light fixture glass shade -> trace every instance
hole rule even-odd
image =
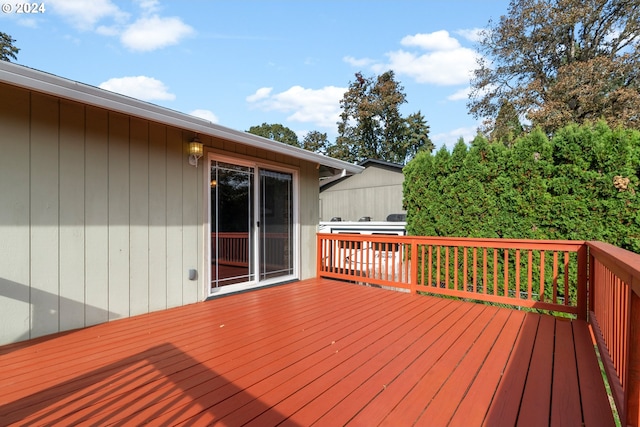
[[[189,154],[191,155],[195,155],[199,157],[203,156],[203,145],[201,142],[197,141],[193,141],[189,143]]]
[[[200,141],[196,136],[189,144],[189,164],[193,165],[193,166],[197,167],[198,163],[198,159],[203,156],[203,145]]]

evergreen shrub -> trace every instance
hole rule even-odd
[[[404,168],[404,202],[407,213],[407,230],[409,235],[538,239],[601,240],[640,254],[640,132],[628,129],[611,129],[604,121],[593,124],[565,126],[550,139],[541,131],[536,130],[517,139],[511,147],[490,143],[480,135],[468,146],[460,140],[450,153],[444,147],[433,154],[425,151],[419,153]]]

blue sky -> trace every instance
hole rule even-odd
[[[475,66],[474,38],[478,30],[507,12],[508,0],[415,0],[343,1],[149,0],[44,0],[44,12],[27,14],[16,11],[16,3],[5,2],[0,18],[0,30],[12,36],[20,50],[16,63],[137,98],[178,111],[199,116],[226,127],[242,130],[264,123],[280,123],[294,130],[301,138],[310,130],[326,132],[331,142],[335,140],[340,99],[357,71],[370,78],[392,69],[407,95],[407,102],[402,108],[403,115],[421,111],[431,128],[430,136],[436,145],[452,147],[460,136],[469,142],[479,124],[467,112],[466,103],[470,72]]]

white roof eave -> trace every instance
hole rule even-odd
[[[207,135],[290,156],[349,173],[360,173],[364,168],[360,166],[265,138],[211,123],[206,120],[102,89],[23,66],[0,60],[0,82],[6,83],[90,105],[189,130],[202,135]]]

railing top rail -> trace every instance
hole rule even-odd
[[[550,250],[561,250],[576,251],[585,245],[586,241],[560,240],[509,239],[493,238],[444,237],[422,236],[411,236],[389,235],[376,234],[366,235],[354,233],[338,233],[334,234],[326,233],[318,233],[319,236],[324,236],[329,239],[336,239],[343,238],[355,241],[375,241],[401,243],[407,243],[415,241],[420,244],[425,244],[445,246],[462,246],[486,248],[525,249]]]
[[[590,253],[600,262],[617,276],[631,287],[635,294],[640,295],[640,255],[607,243],[596,241],[588,241],[586,243],[590,250]]]

